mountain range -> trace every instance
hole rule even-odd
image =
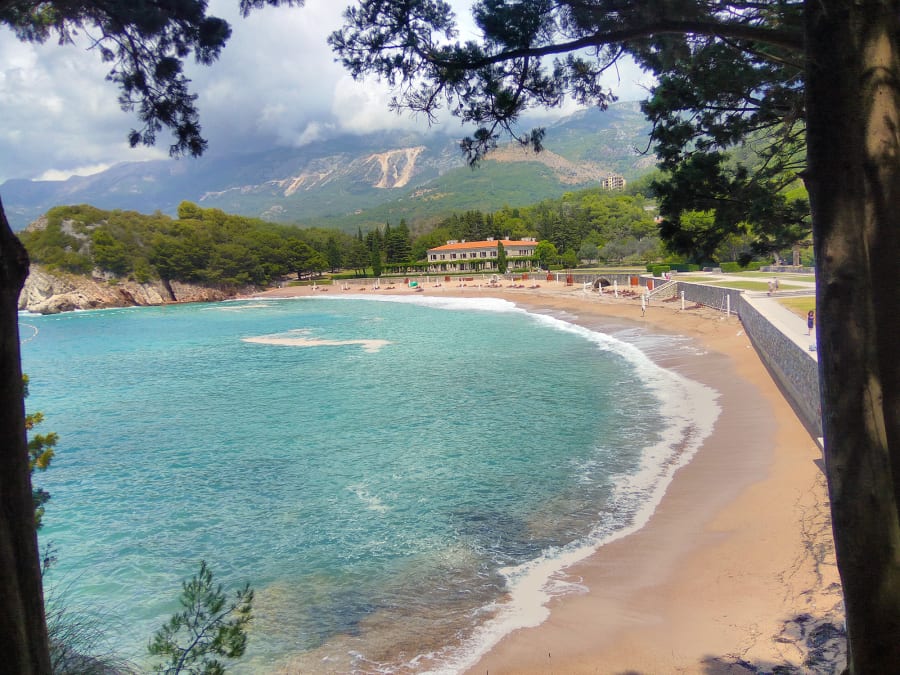
[[[63,181],[7,180],[0,188],[6,213],[15,231],[23,228],[54,206],[85,203],[101,208],[176,214],[178,204],[185,200],[231,213],[308,226],[334,227],[354,231],[387,222],[436,220],[452,212],[473,209],[485,211],[528,205],[572,190],[595,186],[611,173],[634,179],[654,166],[656,158],[645,153],[650,126],[635,103],[617,103],[605,111],[586,109],[546,125],[545,150],[536,154],[513,144],[500,147],[475,169],[467,167],[456,137],[436,133],[384,132],[365,135],[343,136],[294,148],[257,149],[238,155],[121,163],[91,176],[75,176]]]

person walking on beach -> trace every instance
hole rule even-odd
[[[814,310],[809,310],[807,317],[808,333],[806,334],[811,335],[815,324],[815,315]]]

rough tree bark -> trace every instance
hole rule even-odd
[[[900,332],[900,303],[896,288],[900,246],[900,0],[818,0],[806,2],[808,134],[808,185],[812,210],[817,278],[817,326],[826,464],[838,564],[843,584],[850,651],[850,673],[895,673],[900,663],[900,392],[900,356],[896,345]]]
[[[17,311],[18,297],[28,272],[28,258],[24,248],[12,232],[0,202],[0,473],[0,655],[0,670],[25,675],[49,675],[51,671],[44,608],[40,566],[28,458]]]

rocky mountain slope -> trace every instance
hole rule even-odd
[[[20,229],[54,206],[85,203],[101,208],[175,214],[178,204],[185,200],[239,214],[304,225],[329,225],[351,230],[401,218],[426,219],[465,209],[495,210],[505,205],[521,206],[580,187],[594,186],[611,171],[632,179],[652,166],[655,159],[638,151],[646,146],[649,126],[634,103],[622,103],[605,111],[585,110],[548,126],[543,154],[526,153],[516,146],[499,150],[475,172],[466,166],[455,136],[393,132],[335,138],[295,148],[266,149],[237,156],[207,156],[198,160],[185,159],[121,164],[99,174],[56,182],[11,180],[0,186],[5,209],[14,229]]]

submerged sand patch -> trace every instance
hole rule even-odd
[[[244,337],[242,341],[251,343],[283,346],[308,347],[360,345],[367,353],[375,353],[385,346],[392,343],[388,340],[378,339],[360,339],[334,340],[315,338],[274,336]]]

